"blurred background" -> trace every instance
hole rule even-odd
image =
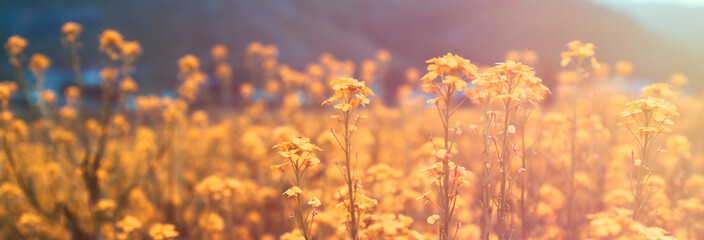
[[[208,72],[210,47],[221,42],[230,49],[237,83],[246,78],[242,64],[245,46],[253,41],[276,45],[279,50],[279,61],[297,69],[304,69],[306,63],[315,61],[321,53],[330,52],[340,59],[358,62],[366,58],[372,58],[378,49],[388,49],[393,55],[391,66],[383,85],[390,90],[404,79],[403,72],[408,67],[424,68],[424,61],[451,51],[480,64],[489,65],[502,60],[509,49],[534,50],[538,53],[537,74],[551,86],[559,66],[559,54],[570,40],[592,41],[597,47],[597,60],[611,64],[624,59],[634,64],[633,78],[642,82],[665,81],[672,72],[681,72],[689,76],[692,90],[700,89],[704,70],[701,66],[704,61],[704,1],[686,0],[486,0],[460,1],[390,0],[322,0],[180,0],[158,1],[132,0],[110,1],[79,0],[65,1],[1,1],[0,6],[0,36],[3,40],[16,33],[31,41],[24,55],[40,52],[50,57],[54,63],[47,75],[47,88],[60,89],[73,83],[68,52],[61,45],[59,28],[69,20],[84,25],[82,59],[84,79],[99,92],[98,72],[105,61],[97,49],[99,34],[105,29],[116,29],[128,39],[139,41],[145,53],[137,62],[137,79],[141,93],[166,91],[177,86],[177,59],[191,52],[202,59],[204,68]],[[7,58],[3,57],[0,63],[0,80],[12,80],[13,73]]]

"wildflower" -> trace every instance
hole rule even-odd
[[[130,233],[142,227],[142,223],[136,218],[132,216],[125,216],[122,220],[118,221],[116,225],[124,232],[126,233]]]
[[[627,61],[618,61],[615,66],[617,74],[620,77],[627,77],[631,75],[633,71],[633,64]]]
[[[28,65],[28,68],[36,75],[44,73],[49,67],[51,65],[51,61],[49,58],[42,54],[36,53],[30,59],[30,61]]]
[[[115,127],[117,132],[123,134],[128,132],[130,125],[129,121],[126,119],[125,115],[121,114],[116,114],[113,118],[113,124]]]
[[[290,188],[283,193],[283,195],[287,195],[289,197],[295,196],[302,193],[302,190],[296,186]]]
[[[641,141],[646,140],[645,138],[662,133],[670,132],[669,126],[673,126],[672,118],[679,115],[674,105],[660,98],[649,97],[633,101],[627,104],[625,110],[621,113],[622,119],[620,124],[628,129],[636,135],[641,137]]]
[[[193,125],[200,126],[206,126],[208,123],[208,116],[206,112],[201,110],[200,110],[193,112],[191,115],[191,121]]]
[[[643,87],[641,91],[642,93],[641,97],[645,98],[646,97],[652,97],[666,99],[673,99],[677,97],[677,93],[671,90],[669,84],[665,83],[655,83],[650,85]]]
[[[309,205],[310,205],[315,208],[319,207],[321,205],[321,201],[316,197],[314,197],[310,199],[307,203]]]
[[[232,77],[233,73],[232,66],[227,63],[223,62],[217,64],[214,71],[216,76],[222,81],[230,81]]]
[[[210,214],[206,214],[199,219],[199,226],[202,228],[212,232],[222,231],[224,228],[224,221],[222,217],[215,213],[208,213]]]
[[[407,82],[410,84],[416,84],[417,81],[420,80],[421,76],[420,75],[420,71],[417,69],[413,68],[409,68],[407,69],[406,69],[404,74]]]
[[[122,35],[118,32],[114,30],[109,29],[104,31],[98,38],[100,43],[99,50],[105,52],[111,59],[116,60],[119,56],[117,50],[121,49],[124,41]]]
[[[5,44],[5,48],[10,56],[14,56],[18,55],[23,52],[27,45],[28,45],[28,41],[24,38],[18,35],[14,35],[9,38]]]
[[[523,102],[532,103],[542,100],[546,94],[550,92],[548,88],[542,84],[542,80],[535,76],[535,72],[528,66],[510,60],[503,63],[500,63],[484,72],[480,77],[471,82],[478,87],[465,90],[466,95],[474,101],[479,102],[489,100],[490,103],[496,102],[508,104],[509,108],[514,108]]]
[[[442,79],[442,83],[448,84],[454,90],[461,91],[468,85],[464,80],[460,79],[460,74],[463,74],[467,78],[476,78],[478,75],[478,68],[468,60],[451,53],[449,53],[444,56],[427,60],[426,63],[432,63],[427,67],[428,73],[421,78],[423,82],[423,90],[428,93],[433,93],[437,91],[440,85],[436,82],[433,81],[439,77]]]
[[[634,181],[634,205],[632,213],[633,220],[636,220],[644,203],[648,198],[643,192],[648,184],[649,177],[644,177],[645,173],[649,176],[652,171],[652,157],[648,158],[646,157],[650,147],[650,144],[656,136],[662,133],[670,132],[669,127],[675,123],[670,119],[678,115],[675,106],[663,99],[651,97],[649,97],[627,103],[625,109],[621,114],[622,118],[620,125],[626,127],[638,142],[640,147],[641,160],[634,159],[635,170],[635,174],[631,174]],[[631,158],[636,158],[633,154]]]
[[[103,87],[112,85],[112,83],[114,83],[117,78],[119,74],[118,70],[114,68],[103,68],[100,72],[100,78],[101,76]]]
[[[240,85],[240,92],[241,96],[245,99],[247,99],[251,98],[255,91],[255,89],[253,85],[249,83],[244,83]]]
[[[125,94],[130,94],[135,93],[138,89],[138,85],[136,81],[132,78],[130,77],[126,77],[121,81],[119,85],[120,91],[121,91]]]
[[[190,74],[199,71],[200,67],[200,63],[198,58],[193,55],[189,54],[187,54],[178,61],[179,70],[181,74]]]
[[[50,90],[45,90],[41,92],[41,97],[43,101],[49,104],[51,104],[55,103],[56,99],[56,94],[54,91]]]
[[[36,229],[40,227],[41,223],[43,222],[42,217],[34,213],[29,212],[25,212],[20,216],[16,223],[18,227],[22,230],[26,232],[30,232],[32,229]]]
[[[271,169],[285,173],[286,164],[290,164],[293,169],[295,183],[291,178],[286,175],[290,182],[294,186],[286,190],[282,195],[289,197],[295,197],[298,202],[297,207],[295,211],[293,217],[300,232],[305,239],[312,239],[311,229],[313,224],[313,219],[317,213],[315,209],[321,205],[320,200],[314,197],[307,202],[312,208],[313,217],[309,220],[306,213],[304,218],[304,212],[302,208],[301,195],[303,192],[299,186],[301,186],[301,180],[308,167],[315,166],[320,162],[313,152],[323,150],[309,142],[310,139],[303,137],[297,137],[293,136],[290,141],[284,141],[274,146],[274,148],[278,148],[280,155],[286,159],[286,163],[279,165],[272,166]]]
[[[226,61],[228,57],[229,53],[229,52],[226,46],[222,44],[216,44],[218,45],[214,45],[211,49],[211,58],[216,62]]]
[[[435,224],[435,223],[439,218],[440,220],[440,216],[436,214],[429,216],[426,221],[427,221],[428,224]]]
[[[66,22],[61,28],[61,33],[65,35],[66,35],[67,40],[71,42],[76,40],[80,35],[82,31],[82,25],[79,24],[74,22]]]
[[[122,60],[128,63],[131,63],[135,61],[137,57],[141,56],[143,52],[139,42],[135,41],[125,41],[121,46],[120,44],[121,54]]]
[[[149,231],[149,234],[152,239],[157,240],[173,239],[179,236],[179,234],[175,229],[174,225],[170,224],[163,224],[157,223],[152,226]]]
[[[577,58],[578,60],[589,58],[594,59],[594,53],[595,55],[594,46],[592,43],[583,43],[580,41],[576,40],[568,43],[567,46],[570,50],[561,53],[561,66],[566,66],[572,62],[574,62],[573,58]],[[592,62],[596,62],[593,59]]]
[[[305,166],[313,165],[320,161],[314,156],[314,151],[323,151],[320,148],[310,143],[310,139],[303,137],[292,137],[290,141],[280,143],[274,146],[274,148],[279,148],[279,154],[285,158],[290,162],[296,166],[300,166],[307,165]]]
[[[390,61],[391,59],[391,54],[388,50],[384,49],[381,49],[376,52],[376,60],[381,63],[386,63]]]
[[[369,88],[365,86],[364,82],[360,82],[352,78],[339,78],[331,82],[335,94],[331,97],[323,102],[323,105],[329,105],[344,112],[347,112],[353,109],[355,109],[360,105],[364,106],[370,102],[369,97],[375,95]]]
[[[71,106],[65,106],[60,109],[59,110],[59,117],[60,115],[61,119],[68,120],[72,120],[76,118],[77,114],[77,112],[75,108]]]
[[[445,158],[447,154],[447,151],[444,149],[439,149],[436,154],[437,157],[441,159]]]
[[[687,76],[681,73],[672,73],[674,74],[670,75],[669,82],[675,86],[680,87],[687,85],[689,81],[688,80]]]
[[[75,86],[68,86],[64,91],[64,95],[69,102],[73,102],[77,101],[80,96],[80,90]]]

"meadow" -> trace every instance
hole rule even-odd
[[[245,47],[245,62],[231,62],[227,46],[213,45],[211,51],[186,55],[173,63],[179,65],[177,95],[137,94],[140,82],[134,79],[143,51],[140,45],[114,30],[104,30],[100,36],[82,36],[82,25],[71,22],[62,25],[60,37],[68,57],[25,52],[30,40],[14,35],[3,44],[15,74],[0,83],[0,239],[305,239],[443,239],[704,239],[704,130],[698,121],[704,114],[704,96],[688,87],[689,79],[681,72],[633,91],[632,64],[624,61],[609,63],[599,61],[599,47],[576,40],[565,44],[558,71],[556,83],[546,84],[532,67],[540,56],[529,50],[508,51],[502,63],[472,63],[471,57],[445,53],[427,57],[426,69],[407,68],[403,84],[392,91],[382,87],[394,54],[383,49],[362,62],[344,61],[327,52],[301,70],[278,61],[278,47],[254,41]],[[104,57],[104,67],[100,72],[100,110],[88,111],[80,53],[98,50]],[[74,84],[58,92],[45,88],[46,72],[59,61],[72,67]],[[247,79],[234,79],[233,64],[245,66]],[[99,41],[99,49],[83,49],[83,41]],[[217,95],[204,87],[208,83],[219,85]],[[211,67],[195,56],[210,57]],[[206,100],[221,107],[197,104]]]

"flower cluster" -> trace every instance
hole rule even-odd
[[[314,166],[320,163],[320,160],[315,155],[314,151],[322,151],[322,149],[310,143],[310,139],[303,137],[292,137],[290,141],[286,141],[276,145],[273,147],[279,149],[279,154],[287,160],[279,165],[271,166],[272,170],[277,170],[281,172],[285,172],[286,166],[290,165],[296,171],[303,170],[309,167]]]
[[[561,57],[562,59],[560,63],[562,67],[569,65],[571,62],[580,66],[583,60],[589,58],[591,61],[593,66],[598,65],[595,58],[594,59],[595,51],[594,52],[595,47],[593,43],[583,43],[580,41],[576,40],[568,43],[567,46],[570,50],[561,53]]]
[[[290,141],[285,141],[273,147],[278,149],[280,155],[286,159],[285,163],[278,165],[271,166],[271,169],[284,173],[290,182],[292,186],[282,194],[288,197],[294,197],[297,202],[296,209],[292,214],[297,227],[304,239],[311,240],[313,234],[311,230],[313,227],[313,220],[318,213],[318,209],[322,204],[320,200],[316,197],[311,198],[307,203],[310,207],[306,212],[302,208],[302,179],[308,168],[316,165],[321,162],[315,155],[314,151],[322,151],[322,149],[312,144],[308,138],[293,136]],[[293,172],[293,180],[286,172],[286,166],[290,166]]]
[[[548,88],[542,84],[542,79],[536,77],[533,69],[520,63],[509,60],[503,63],[499,63],[494,67],[490,68],[483,72],[480,77],[473,81],[472,84],[478,86],[472,89],[468,88],[465,92],[467,96],[476,102],[489,101],[491,104],[495,102],[516,105],[524,102],[533,103],[542,100],[546,94],[550,92]]]
[[[157,223],[150,228],[149,232],[149,236],[153,238],[155,240],[162,240],[173,239],[179,236],[179,233],[175,230],[175,226],[171,224],[163,224]]]
[[[27,47],[28,43],[26,39],[22,37],[17,35],[14,35],[9,38],[5,44],[5,48],[10,56],[15,56],[23,52],[26,47]]]
[[[360,105],[364,106],[370,102],[369,96],[373,96],[375,94],[369,88],[365,86],[365,83],[352,78],[340,78],[333,81],[329,84],[333,85],[334,95],[323,102],[323,105],[329,105],[344,112],[356,109]]]
[[[428,93],[435,93],[441,89],[441,84],[444,84],[450,88],[457,91],[462,91],[467,86],[467,82],[462,78],[475,79],[478,75],[478,68],[468,60],[451,53],[449,53],[441,57],[438,57],[427,60],[426,63],[430,63],[427,68],[428,72],[421,78],[423,90]],[[442,80],[439,82],[435,81],[438,77]]]
[[[634,134],[642,141],[644,141],[657,134],[670,132],[672,129],[668,128],[674,124],[672,118],[679,115],[674,105],[660,98],[648,97],[647,98],[639,99],[628,103],[621,114],[622,120],[620,124],[625,127]]]
[[[619,208],[615,208],[610,210],[588,215],[588,219],[590,220],[588,227],[588,237],[595,239],[628,239],[651,240],[672,240],[678,239],[667,235],[668,232],[658,227],[648,227],[642,223],[635,221],[630,218],[631,212],[630,210]]]

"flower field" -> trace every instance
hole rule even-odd
[[[704,116],[704,94],[690,90],[688,77],[675,72],[668,79],[634,88],[631,62],[600,62],[598,45],[579,41],[566,42],[562,52],[550,53],[560,58],[556,81],[546,82],[536,71],[539,54],[530,50],[509,51],[500,63],[477,63],[470,57],[447,52],[428,57],[424,69],[406,68],[401,85],[390,88],[383,84],[394,61],[393,52],[381,49],[361,63],[339,58],[326,52],[300,70],[279,61],[279,49],[273,45],[257,42],[231,48],[244,49],[244,62],[232,62],[229,47],[221,44],[170,61],[178,65],[177,83],[171,96],[139,92],[139,61],[144,53],[140,43],[114,30],[105,30],[98,36],[87,36],[79,23],[66,22],[59,32],[66,56],[47,56],[25,50],[33,41],[14,34],[3,44],[14,73],[0,83],[0,239],[306,239],[408,239],[704,239],[704,130],[698,121]],[[90,108],[82,72],[85,52],[99,52],[104,60],[100,71],[99,104]],[[59,92],[46,87],[47,70],[57,65],[71,66],[73,83]],[[233,65],[246,69],[244,80],[235,77]],[[98,49],[84,48],[84,42],[98,42]]]

